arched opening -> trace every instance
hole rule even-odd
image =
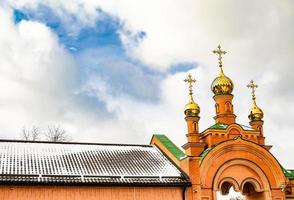
[[[193,122],[193,130],[195,133],[198,129],[198,122]]]
[[[237,182],[234,178],[230,177],[227,177],[223,178],[220,182],[218,187],[218,191],[220,191],[222,195],[226,195],[228,194],[231,187],[237,192],[241,191],[239,190],[239,186]]]
[[[241,185],[242,189],[242,193],[245,197],[246,195],[246,200],[250,200],[264,199],[264,196],[263,191],[260,184],[254,179],[252,178],[247,178],[249,179],[245,179]]]
[[[222,190],[220,190],[222,195],[227,195],[228,194],[230,189],[232,185],[228,182],[226,182],[222,184],[221,189]]]
[[[227,194],[222,194],[222,192],[218,191],[217,194],[217,200],[245,200],[245,196],[242,195],[241,192],[236,192],[232,186],[230,186]]]
[[[220,110],[219,112],[219,104],[215,104],[216,114],[219,114]]]
[[[259,182],[252,178],[248,178],[244,180],[240,186],[239,186],[237,182],[234,178],[228,177],[226,177],[220,182],[217,193],[217,200],[261,200],[265,199],[265,197],[263,191]]]
[[[237,182],[234,178],[229,177],[225,177],[220,183],[218,189],[217,196],[217,200],[241,200],[245,199],[243,195],[241,193],[239,189],[240,188]]]
[[[226,102],[225,105],[225,110],[227,113],[231,113],[232,111],[232,106],[230,102]]]
[[[255,193],[256,192],[254,186],[250,183],[248,182],[244,184],[242,192],[243,195],[251,195]]]
[[[215,182],[214,189],[215,193],[214,198],[218,200],[264,200],[269,199],[269,195],[265,193],[264,187],[266,183],[266,179],[262,173],[258,168],[253,169],[254,164],[239,160],[234,160],[236,161],[231,161],[231,164],[227,163],[228,164],[222,166],[218,171],[217,175],[215,176],[216,180],[220,180]],[[247,165],[242,164],[242,162],[246,162]],[[264,182],[261,181],[264,180]]]

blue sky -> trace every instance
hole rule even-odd
[[[88,141],[122,143],[148,143],[152,133],[165,133],[180,147],[185,141],[185,127],[183,108],[187,100],[187,85],[182,81],[190,72],[197,80],[195,91],[195,98],[201,108],[200,130],[203,130],[214,123],[213,117],[215,113],[210,84],[218,74],[217,59],[211,52],[220,44],[228,52],[223,59],[225,73],[232,79],[235,85],[234,94],[234,108],[240,124],[248,125],[248,112],[250,104],[250,92],[245,87],[252,78],[260,85],[257,92],[257,101],[265,113],[265,129],[268,143],[274,145],[273,152],[279,154],[294,151],[293,145],[289,142],[294,136],[288,134],[294,119],[294,110],[288,105],[294,97],[292,89],[294,76],[293,69],[294,35],[292,1],[279,2],[257,1],[250,0],[245,2],[233,1],[180,1],[163,1],[143,0],[138,2],[109,0],[105,1],[7,0],[0,3],[0,92],[0,111],[1,138],[19,138],[22,127],[40,126],[45,129],[48,125],[57,124],[62,126],[75,141]],[[290,166],[294,166],[294,161],[289,161],[285,153],[280,159]],[[289,110],[287,119],[281,110]]]
[[[78,67],[78,79],[83,82],[90,76],[98,75],[104,77],[106,81],[111,82],[111,92],[114,96],[123,93],[138,98],[142,101],[156,101],[158,97],[158,91],[157,84],[169,73],[173,74],[179,72],[184,72],[195,68],[196,64],[191,62],[186,62],[173,64],[168,71],[164,72],[153,70],[138,60],[133,59],[128,56],[120,38],[119,32],[122,28],[122,23],[118,18],[111,16],[100,9],[95,10],[99,15],[99,19],[97,19],[93,25],[71,28],[58,16],[54,12],[51,8],[41,5],[37,10],[23,9],[25,10],[14,9],[14,18],[16,24],[23,20],[32,21],[39,21],[52,29],[58,37],[60,42],[72,55],[76,60]],[[133,39],[136,43],[142,41],[147,34],[143,31],[138,30]],[[72,24],[76,22],[75,16],[70,16]]]

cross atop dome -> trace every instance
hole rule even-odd
[[[189,74],[186,79],[183,80],[189,84],[189,95],[192,95],[193,94],[193,90],[192,89],[193,85],[192,84],[196,82],[196,80],[192,78],[191,74]]]
[[[218,55],[219,67],[222,68],[222,55],[224,55],[228,52],[222,50],[220,45],[217,46],[219,47],[215,50],[213,50],[213,53]]]
[[[213,82],[212,83],[211,88],[214,94],[217,95],[231,94],[233,90],[234,86],[233,83],[229,77],[225,76],[225,75],[222,68],[222,55],[226,54],[227,52],[222,50],[220,45],[218,45],[217,49],[212,51],[213,53],[218,55],[218,58],[220,70],[219,76],[215,78]]]
[[[255,89],[259,86],[255,84],[254,85],[254,81],[252,79],[249,84],[246,86],[252,90],[252,98],[253,102],[252,106],[250,110],[249,116],[248,116],[250,120],[250,123],[253,124],[257,121],[262,121],[263,117],[263,115],[264,115],[262,110],[257,106],[256,102]],[[259,127],[258,129],[260,129]]]
[[[258,85],[254,84],[254,82],[252,79],[249,84],[246,86],[252,90],[252,99],[255,100],[256,99],[255,92],[255,88],[258,88]]]

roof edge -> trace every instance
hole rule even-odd
[[[54,186],[58,185],[73,186],[100,186],[104,187],[115,186],[120,187],[118,186],[124,187],[128,186],[137,187],[143,187],[141,186],[148,187],[176,187],[191,186],[191,183],[189,182],[166,183],[98,183],[90,182],[86,183],[78,182],[37,182],[24,181],[22,182],[8,181],[0,181],[0,185],[12,185],[14,186],[19,185],[26,186],[45,185]]]
[[[152,138],[150,143],[152,144],[153,143],[156,144],[156,142],[154,143],[154,139],[157,139],[164,148],[170,153],[178,160],[181,160],[181,158],[186,156],[184,152],[168,138],[166,135],[162,134],[153,134]]]
[[[24,140],[20,140],[4,139],[0,139],[0,143],[8,142],[21,143],[37,143],[54,144],[65,144],[82,145],[97,145],[114,146],[133,146],[148,147],[152,147],[152,145],[142,144],[127,144],[109,143],[100,143],[82,142],[62,142],[44,141],[38,141]]]

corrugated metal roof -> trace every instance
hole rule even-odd
[[[130,145],[67,143],[30,142],[8,141],[0,141],[0,182],[15,182],[20,183],[24,182],[35,183],[61,183],[66,184],[83,183],[94,184],[142,184],[181,185],[189,182],[183,173],[170,161],[165,156],[160,150],[153,146],[149,145]]]

